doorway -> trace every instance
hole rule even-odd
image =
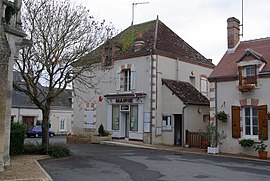
[[[130,116],[129,112],[122,113],[124,114],[125,129],[125,138],[129,138],[130,124]]]
[[[181,146],[182,146],[182,138],[183,140],[182,135],[182,114],[175,114],[174,117],[174,145]]]
[[[22,117],[23,124],[25,124],[27,128],[34,126],[34,121],[35,117],[33,116],[22,116]]]

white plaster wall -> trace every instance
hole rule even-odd
[[[239,100],[244,99],[259,99],[259,105],[267,105],[268,111],[269,113],[270,109],[270,97],[268,96],[269,92],[270,82],[270,78],[266,79],[261,79],[257,82],[261,82],[259,86],[253,93],[247,93],[243,94],[235,87],[238,85],[238,81],[222,82],[217,84],[217,108],[218,112],[221,111],[225,111],[230,116],[228,122],[222,122],[218,121],[218,128],[220,132],[224,132],[227,136],[223,143],[220,147],[220,152],[235,153],[241,153],[253,155],[257,156],[259,154],[251,148],[242,148],[239,144],[238,139],[232,138],[232,119],[231,106],[234,105],[240,106]],[[267,150],[270,151],[270,140],[263,142],[268,145]],[[268,135],[270,138],[270,123],[268,120]],[[241,116],[242,116],[242,111],[240,112]],[[242,124],[242,120],[241,122],[240,124]],[[241,134],[242,136],[242,131]]]
[[[157,93],[158,97],[157,102],[157,126],[160,127],[162,126],[162,113],[166,113],[166,110],[170,110],[176,114],[182,114],[182,109],[184,105],[181,103],[175,103],[180,99],[175,96],[170,98],[169,99],[169,95],[162,95],[169,91],[169,94],[172,92],[168,89],[167,90],[163,88],[161,78],[176,80],[187,82],[191,83],[190,82],[191,71],[194,71],[195,81],[195,88],[200,91],[200,79],[201,75],[209,76],[213,69],[204,67],[197,65],[177,60],[161,56],[158,56],[157,71]],[[174,139],[170,139],[174,137],[173,131],[172,134],[168,133],[164,133],[160,139],[156,136],[155,141],[157,143],[172,144]],[[193,113],[188,113],[189,114],[184,114],[185,118],[183,119],[186,121],[188,115]],[[208,92],[210,92],[210,83],[208,87]],[[209,107],[205,110],[209,111]]]
[[[114,62],[114,66],[110,69],[104,70],[97,69],[95,72],[96,76],[95,81],[99,82],[97,87],[99,94],[97,94],[92,90],[87,90],[87,93],[77,92],[80,96],[75,96],[74,101],[74,124],[72,129],[75,134],[79,134],[83,132],[84,124],[83,120],[84,116],[83,106],[85,105],[85,102],[92,102],[96,103],[96,113],[97,123],[96,130],[99,126],[102,123],[105,129],[110,129],[109,123],[111,122],[111,117],[107,117],[107,113],[109,114],[108,109],[108,103],[104,97],[102,102],[97,101],[99,95],[103,96],[110,93],[116,93],[115,81],[117,69],[122,65],[127,64],[134,64],[136,69],[136,92],[141,91],[147,94],[144,100],[143,112],[150,112],[149,100],[150,78],[150,63],[151,59],[149,55],[144,57],[141,57],[122,60],[118,60]],[[141,130],[143,127],[142,122],[143,124],[143,114],[139,115],[140,119],[138,127],[139,126]],[[75,81],[73,86],[77,86]]]
[[[42,116],[42,111],[39,109],[32,109],[16,108],[12,108],[11,111],[11,116],[15,116],[14,119],[15,122],[22,122],[22,117],[25,116],[32,116],[36,117],[36,118],[34,123],[35,125],[37,120],[41,120],[43,119]]]
[[[57,134],[66,134],[70,132],[71,132],[71,126],[73,119],[73,111],[71,110],[51,110],[50,116],[51,130],[55,132]],[[64,131],[60,131],[60,118],[64,117],[66,121],[66,130]]]

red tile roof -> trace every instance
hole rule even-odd
[[[252,40],[240,42],[239,46],[236,48],[235,52],[232,53],[226,52],[218,64],[209,77],[210,80],[214,78],[221,77],[225,77],[236,76],[238,71],[237,68],[237,62],[242,58],[246,51],[248,49],[257,55],[259,55],[262,60],[266,62],[266,64],[264,67],[261,72],[265,72],[270,71],[270,37],[266,38]]]
[[[189,83],[187,82],[173,80],[167,79],[162,79],[162,83],[166,85],[184,104],[201,105],[209,105],[210,103],[208,99],[194,87]]]

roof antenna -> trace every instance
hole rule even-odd
[[[131,22],[132,30],[132,48],[134,44],[134,8],[136,5],[143,4],[147,4],[150,2],[136,2],[138,3],[135,2],[133,3],[132,4],[132,24]]]
[[[239,35],[243,37],[243,10],[244,12],[243,5],[244,7],[243,2],[243,0],[242,1],[242,24],[239,25],[242,27],[242,33]]]

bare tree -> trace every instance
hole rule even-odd
[[[24,31],[28,34],[28,38],[32,41],[32,47],[24,48],[21,52],[20,56],[16,58],[14,67],[15,71],[19,72],[20,78],[16,79],[13,84],[14,90],[23,92],[36,104],[38,108],[42,110],[43,117],[42,126],[43,133],[42,140],[42,145],[46,147],[47,143],[49,118],[52,103],[75,79],[90,88],[94,88],[95,86],[92,80],[94,74],[84,74],[85,71],[91,72],[95,67],[97,62],[98,51],[93,51],[98,46],[106,41],[106,39],[112,36],[113,29],[111,25],[106,25],[105,21],[99,22],[94,20],[85,7],[75,5],[66,0],[24,0],[24,5],[22,11],[22,20]],[[87,61],[82,61],[84,55],[88,54],[89,52],[93,52],[91,58],[87,57]],[[46,85],[46,89],[45,87],[40,85]],[[79,58],[81,63],[78,63]]]

